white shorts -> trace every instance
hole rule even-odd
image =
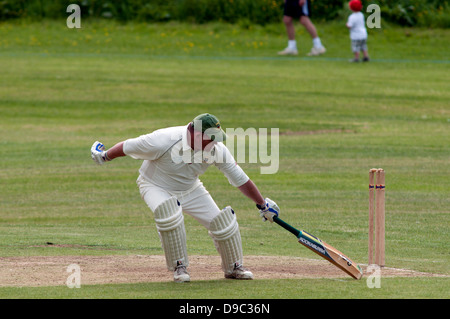
[[[220,213],[220,210],[209,193],[201,182],[200,182],[188,191],[180,192],[169,191],[157,186],[146,180],[140,175],[137,180],[137,181],[142,199],[144,200],[152,212],[163,202],[173,196],[177,198],[181,205],[183,212],[191,216],[198,221],[209,230],[211,221]]]

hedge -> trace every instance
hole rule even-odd
[[[200,23],[219,21],[234,23],[242,20],[262,25],[281,21],[283,0],[0,0],[0,20],[20,18],[38,19],[47,18],[57,19],[67,17],[66,9],[69,4],[78,4],[81,9],[82,18],[96,18],[115,19],[121,21],[137,21],[156,22],[173,20]],[[380,6],[382,19],[405,26],[450,27],[450,9],[449,0],[363,0],[364,7],[370,4],[376,4]],[[311,0],[311,12],[315,21],[328,21],[338,18],[342,18],[349,13],[347,6],[348,1],[338,0]]]

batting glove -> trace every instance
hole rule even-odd
[[[262,217],[263,221],[267,221],[268,220],[273,223],[273,217],[276,216],[278,217],[280,212],[280,208],[278,206],[275,202],[268,198],[267,199],[266,197],[264,206],[256,205],[257,207],[260,211],[260,216]]]
[[[110,160],[107,155],[107,153],[104,146],[101,142],[96,141],[92,146],[91,149],[91,156],[94,161],[95,162],[100,165]]]

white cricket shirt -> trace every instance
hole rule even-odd
[[[237,187],[242,186],[250,179],[236,162],[227,147],[221,142],[216,143],[210,152],[193,151],[187,143],[187,126],[177,126],[168,128],[160,129],[153,132],[139,137],[126,140],[123,146],[123,150],[126,155],[136,159],[144,160],[142,165],[139,171],[140,175],[153,184],[169,191],[187,191],[198,185],[199,181],[198,177],[204,173],[209,166],[214,165],[226,176],[231,185]]]
[[[350,29],[350,39],[353,40],[360,40],[367,39],[368,36],[367,31],[365,25],[365,21],[363,13],[359,12],[353,12],[349,17],[347,23],[347,25]]]

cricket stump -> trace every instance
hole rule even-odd
[[[369,170],[369,222],[368,245],[368,265],[374,264],[373,255],[375,249],[375,264],[381,267],[385,267],[385,171],[381,168],[373,168]],[[375,248],[374,245],[374,236],[375,238]]]

